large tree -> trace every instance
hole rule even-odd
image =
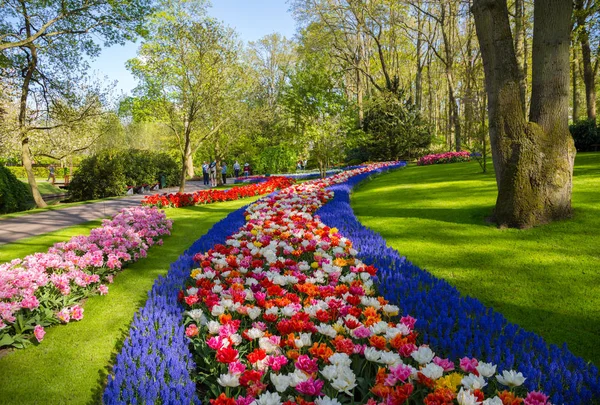
[[[41,127],[34,122],[42,116],[48,117],[52,111],[54,99],[63,99],[70,94],[86,67],[81,55],[97,56],[101,48],[96,42],[99,38],[106,45],[124,42],[137,34],[146,14],[151,11],[151,0],[80,0],[58,1],[36,0],[5,0],[0,3],[0,42],[2,78],[19,88],[19,112],[16,125],[20,140],[22,160],[36,204],[40,207],[46,206],[38,190],[32,168],[32,156],[30,148],[30,133]]]
[[[571,0],[548,0],[535,2],[534,15],[532,85],[530,114],[528,120],[523,113],[524,100],[520,87],[521,76],[516,56],[506,0],[474,0],[472,9],[484,64],[488,100],[490,137],[498,191],[498,195],[494,213],[495,219],[500,226],[525,228],[570,216],[573,166],[575,154],[574,144],[568,128],[570,31],[573,5]]]

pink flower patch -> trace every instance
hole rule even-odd
[[[43,340],[46,333],[44,329],[41,325],[36,325],[34,329],[34,335],[38,342],[40,342]]]

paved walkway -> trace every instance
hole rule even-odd
[[[99,202],[68,207],[62,209],[50,210],[8,219],[0,220],[0,245],[14,242],[20,239],[39,235],[101,218],[111,217],[124,208],[140,205],[141,200],[147,195],[156,194],[151,192],[146,194],[133,195]],[[187,181],[185,191],[190,192],[208,188],[202,182],[194,181]],[[178,188],[160,189],[160,193],[168,193],[177,192]]]

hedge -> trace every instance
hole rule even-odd
[[[32,198],[31,192],[28,185],[17,179],[17,177],[6,167],[0,164],[0,213],[3,214],[12,212],[21,211],[28,209]]]

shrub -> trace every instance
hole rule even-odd
[[[158,176],[163,175],[165,176],[167,186],[172,186],[179,185],[181,168],[180,166],[172,157],[165,153],[154,153],[153,156],[154,164],[157,170]]]
[[[123,161],[110,152],[103,152],[85,159],[81,163],[78,169],[75,173],[69,187],[72,201],[81,201],[120,195],[124,194],[127,190],[126,178],[125,178]]]
[[[592,145],[600,145],[600,132],[596,126],[595,122],[591,120],[583,120],[574,123],[568,127],[574,140],[576,149],[580,152],[593,150],[598,147],[592,147]]]
[[[294,170],[297,160],[297,156],[295,152],[288,147],[282,145],[278,146],[268,147],[261,152],[256,161],[254,169],[255,173],[285,173]]]
[[[28,185],[17,179],[17,178],[9,169],[4,166],[0,165],[0,214],[26,210],[29,206],[32,196]]]
[[[75,173],[70,186],[71,196],[74,201],[86,200],[121,195],[125,194],[128,187],[158,184],[161,174],[165,175],[168,186],[177,184],[179,171],[177,163],[167,154],[131,149],[122,151],[106,151],[90,157],[83,160]]]

